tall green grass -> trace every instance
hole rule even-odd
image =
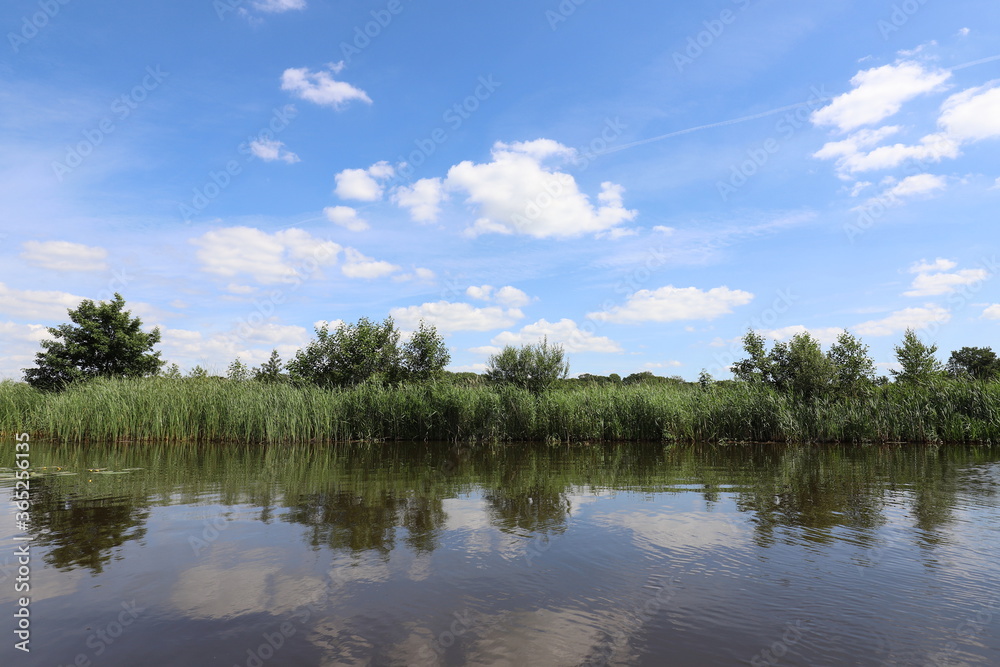
[[[67,442],[97,441],[286,443],[368,441],[533,441],[600,442],[639,441],[689,442],[706,441],[992,443],[1000,442],[1000,384],[946,381],[927,387],[894,384],[871,389],[866,395],[850,399],[801,401],[763,386],[735,383],[709,387],[658,385],[560,387],[538,396],[514,387],[460,386],[444,383],[386,388],[370,384],[343,390],[223,380],[150,378],[138,380],[102,380],[81,384],[59,394],[43,394],[21,383],[0,382],[0,432],[26,432]]]

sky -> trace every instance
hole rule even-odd
[[[0,11],[0,377],[19,378],[48,334],[83,299],[107,299],[120,292],[147,329],[160,328],[162,358],[187,370],[199,365],[221,374],[236,357],[256,366],[275,349],[288,361],[323,322],[393,319],[405,335],[424,320],[445,335],[455,371],[483,371],[491,352],[545,338],[566,348],[572,375],[643,372],[695,379],[703,368],[720,379],[741,355],[740,337],[751,328],[778,342],[806,330],[828,346],[844,328],[862,338],[885,373],[908,326],[939,348],[939,359],[964,346],[1000,346],[1000,292],[997,220],[1000,192],[1000,4],[986,0],[800,3],[760,0],[613,3],[606,0],[525,0],[515,3],[461,3],[430,0],[156,0],[140,3],[81,0],[7,0]]]

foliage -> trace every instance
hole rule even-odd
[[[253,379],[260,382],[275,383],[284,382],[288,380],[288,375],[283,372],[284,365],[276,349],[271,352],[269,359],[260,366],[253,370]]]
[[[400,333],[396,328],[392,318],[388,317],[380,324],[363,317],[355,324],[340,323],[331,334],[327,323],[316,329],[317,338],[296,353],[295,358],[287,364],[291,379],[327,388],[352,386],[366,382],[382,384],[411,380],[432,379],[448,363],[450,357],[442,339],[435,328],[421,323],[411,339],[401,349],[399,345]]]
[[[232,381],[241,382],[249,380],[251,376],[251,369],[238,358],[237,358],[228,366],[226,378]]]
[[[527,390],[534,394],[540,394],[555,382],[568,376],[569,368],[562,345],[549,345],[547,338],[540,343],[518,347],[507,346],[497,354],[491,355],[487,363],[487,379],[492,383],[513,385]]]
[[[831,361],[823,352],[820,343],[808,333],[797,333],[788,343],[780,342],[775,344],[770,354],[770,364],[771,382],[779,392],[787,392],[804,399],[810,399],[829,393],[835,371]]]
[[[1000,379],[1000,360],[990,347],[963,347],[959,350],[952,352],[946,366],[947,373],[956,378],[990,381]]]
[[[748,356],[747,358],[736,362],[732,365],[731,370],[735,378],[744,382],[759,383],[772,383],[772,360],[766,349],[766,344],[763,336],[750,329],[742,338],[744,350]]]
[[[937,346],[924,344],[913,329],[907,328],[902,343],[894,348],[897,360],[901,366],[900,370],[890,370],[897,382],[905,382],[919,384],[927,384],[940,377],[943,371],[942,365],[935,357]]]
[[[435,327],[427,325],[422,320],[403,347],[401,354],[401,369],[404,379],[412,381],[428,381],[439,377],[443,369],[450,361],[451,355],[443,339],[438,333]]]
[[[43,351],[36,354],[37,368],[24,369],[25,380],[34,387],[45,390],[60,390],[72,383],[99,377],[115,377],[126,378],[143,377],[156,374],[163,364],[159,352],[152,352],[153,347],[160,341],[160,332],[158,328],[148,333],[142,331],[142,320],[132,317],[121,294],[115,293],[114,300],[98,302],[83,300],[77,309],[67,311],[73,324],[63,324],[47,330],[56,340],[41,341]]]
[[[842,396],[856,396],[872,385],[875,380],[875,364],[869,353],[869,347],[845,330],[839,336],[828,352],[828,356],[833,367],[833,384],[837,393]]]

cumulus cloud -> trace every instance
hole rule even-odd
[[[67,317],[67,310],[76,308],[84,298],[64,292],[54,291],[17,290],[0,282],[0,313],[6,316],[15,318],[48,321],[65,321]]]
[[[467,288],[466,293],[470,298],[483,301],[493,302],[506,307],[519,308],[528,305],[533,300],[525,292],[512,286],[506,286],[496,289],[490,285],[484,285],[480,286],[471,286]]]
[[[207,333],[200,331],[165,327],[161,326],[161,344],[165,359],[186,366],[213,364],[227,364],[237,357],[247,364],[256,365],[267,361],[272,350],[276,349],[283,359],[288,360],[310,340],[310,332],[300,326],[280,324],[274,318],[252,326],[242,326],[226,332]],[[214,368],[215,372],[223,373],[226,368]]]
[[[511,326],[524,317],[523,313],[516,308],[506,309],[496,306],[478,308],[470,304],[439,301],[415,306],[394,308],[389,313],[401,327],[415,330],[421,320],[436,327],[440,331],[446,333],[461,331],[487,331]]]
[[[734,307],[748,304],[753,298],[753,294],[740,290],[732,290],[724,286],[714,288],[704,291],[694,287],[680,288],[669,285],[655,290],[641,290],[631,295],[624,305],[605,311],[592,313],[587,316],[594,320],[620,323],[659,322],[668,322],[682,320],[710,320],[732,312]]]
[[[569,353],[588,352],[619,353],[623,351],[618,343],[607,337],[598,336],[592,332],[580,328],[574,320],[564,318],[554,323],[543,319],[524,327],[518,332],[502,332],[493,338],[490,346],[475,348],[471,351],[486,353],[497,353],[505,346],[518,346],[540,343],[544,338],[551,344],[563,346],[564,350]]]
[[[271,234],[255,228],[240,226],[213,230],[190,241],[199,248],[196,255],[204,271],[228,278],[244,275],[250,276],[260,284],[271,284],[292,282],[312,274],[320,267],[334,264],[342,248],[334,242],[315,237],[303,230],[294,228],[279,231]]]
[[[904,204],[906,199],[928,194],[947,188],[947,182],[943,177],[925,173],[907,177],[900,181],[896,182],[892,178],[886,182],[890,185],[882,193],[869,199],[852,210],[863,210],[878,205],[890,207]]]
[[[963,286],[975,284],[989,278],[989,273],[984,269],[967,269],[951,272],[957,265],[952,261],[940,258],[932,263],[922,261],[915,264],[909,269],[911,273],[917,274],[909,291],[904,292],[905,296],[916,297],[941,295],[951,293]]]
[[[21,258],[34,265],[47,270],[60,271],[103,271],[109,269],[106,261],[108,253],[104,248],[63,241],[27,241],[22,246]]]
[[[251,152],[257,157],[265,161],[274,161],[279,160],[290,164],[300,161],[299,157],[294,153],[286,149],[284,143],[276,140],[262,139],[258,139],[251,142],[250,147]]]
[[[369,104],[373,102],[364,91],[346,82],[335,80],[332,76],[340,73],[344,67],[344,62],[329,65],[327,70],[311,71],[307,68],[290,68],[283,71],[281,88],[304,100],[309,101],[321,106],[327,106],[337,110],[344,108],[350,102],[356,100]]]
[[[983,317],[987,319],[1000,320],[1000,304],[992,304],[984,309],[983,313]]]
[[[402,186],[395,189],[392,198],[393,203],[402,208],[409,210],[411,218],[418,222],[433,222],[437,219],[441,211],[441,204],[445,197],[443,181],[439,178],[423,178],[408,186]]]
[[[336,186],[335,192],[339,198],[363,201],[376,201],[382,198],[383,188],[381,181],[392,177],[396,170],[387,162],[381,161],[366,169],[346,169],[335,175]]]
[[[550,159],[571,157],[575,151],[549,139],[509,144],[498,142],[493,146],[492,162],[477,164],[467,160],[450,168],[445,184],[448,189],[462,192],[466,197],[466,202],[478,212],[479,218],[465,231],[472,236],[488,233],[525,234],[539,238],[568,237],[607,231],[635,218],[636,212],[623,207],[623,187],[609,182],[603,182],[596,207],[587,195],[581,192],[572,176],[543,163]]]
[[[996,81],[983,86],[963,91],[948,98],[942,107],[942,112],[938,124],[952,137],[960,141],[973,142],[990,138],[1000,137],[1000,87]]]
[[[952,74],[942,70],[927,70],[919,63],[908,61],[858,72],[851,80],[852,90],[835,98],[830,104],[814,112],[811,121],[817,125],[832,125],[845,132],[867,125],[875,124],[898,112],[904,103],[920,95],[940,90]]]
[[[372,279],[382,277],[399,271],[400,267],[385,261],[378,261],[364,255],[360,252],[352,248],[345,248],[345,262],[342,268],[342,273],[350,278]]]
[[[866,321],[853,328],[859,335],[880,336],[886,336],[905,331],[907,328],[921,329],[934,324],[944,324],[951,320],[951,314],[947,309],[934,305],[929,306],[908,308],[896,311],[882,319]]]
[[[369,224],[364,220],[359,217],[357,211],[350,207],[344,206],[324,207],[324,213],[329,221],[337,225],[356,232],[363,231],[369,228]]]

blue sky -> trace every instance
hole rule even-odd
[[[185,0],[128,4],[94,0],[9,0],[0,11],[0,195],[5,203],[0,237],[0,376],[15,377],[30,364],[47,327],[67,321],[66,308],[119,291],[148,326],[160,326],[165,360],[222,371],[236,356],[257,365],[276,347],[286,360],[310,338],[316,322],[392,316],[405,331],[424,318],[445,333],[456,370],[481,370],[491,350],[544,337],[567,347],[573,374],[644,371],[695,379],[702,368],[724,378],[748,327],[781,341],[806,329],[828,344],[843,327],[861,336],[884,365],[908,325],[939,346],[941,359],[962,345],[996,346],[1000,320],[996,223],[1000,199],[1000,6],[984,1],[799,3],[749,0],[674,3],[579,0],[460,4],[425,0]]]

